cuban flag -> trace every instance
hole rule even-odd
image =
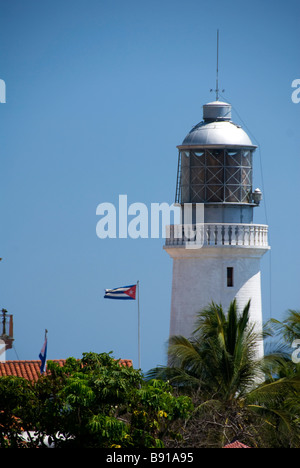
[[[47,336],[45,336],[45,341],[41,350],[39,357],[41,361],[40,372],[43,373],[46,371],[46,364],[47,346]]]
[[[128,285],[130,286],[126,286],[113,289],[106,289],[105,292],[104,298],[112,299],[129,300],[135,300],[136,298],[136,285]]]

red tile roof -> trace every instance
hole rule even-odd
[[[223,447],[224,448],[251,448],[238,441],[235,441]]]
[[[25,378],[31,381],[35,381],[39,378],[40,374],[40,370],[41,360],[17,360],[15,361],[10,361],[0,362],[0,377],[5,376],[16,376]],[[119,363],[125,367],[132,367],[132,360],[121,359]],[[55,360],[54,358],[53,362],[58,363],[62,368],[67,360],[61,359]]]

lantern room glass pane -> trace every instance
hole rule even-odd
[[[234,149],[217,149],[212,149],[185,151],[181,151],[181,203],[227,203],[248,203],[250,199],[249,195],[252,191],[252,150]]]

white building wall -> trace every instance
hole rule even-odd
[[[173,271],[170,328],[170,335],[183,335],[189,338],[195,328],[195,321],[197,313],[213,301],[221,305],[226,313],[231,301],[236,298],[238,307],[241,311],[251,298],[250,317],[257,327],[257,331],[261,331],[262,327],[261,287],[260,268],[260,259],[267,249],[260,248],[232,247],[204,247],[200,249],[187,249],[183,247],[178,248],[174,247],[165,249],[173,259]],[[227,287],[227,267],[233,267],[234,277],[234,287]]]

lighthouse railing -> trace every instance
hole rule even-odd
[[[194,242],[201,246],[233,246],[268,247],[268,226],[266,225],[230,223],[207,223],[203,224],[171,225],[166,226],[166,237],[165,246],[184,246],[193,242]]]

